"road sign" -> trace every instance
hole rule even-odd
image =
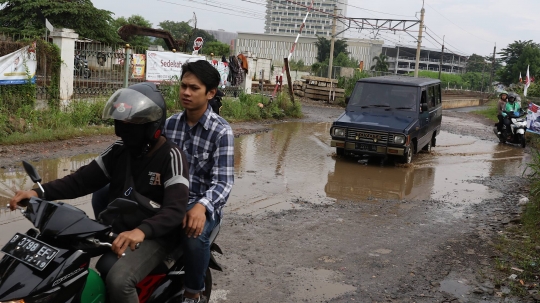
[[[194,44],[193,47],[194,51],[198,51],[202,48],[203,44],[204,41],[202,37],[198,37],[194,40]]]

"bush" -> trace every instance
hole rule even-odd
[[[302,116],[300,103],[296,102],[293,104],[286,93],[282,93],[276,96],[275,100],[272,103],[269,98],[262,95],[255,95],[241,94],[238,99],[232,98],[223,98],[223,106],[220,114],[227,120],[232,122],[245,121],[249,121],[265,119],[282,119],[286,117],[300,117]]]
[[[370,77],[368,73],[362,71],[356,70],[353,76],[354,77],[339,77],[338,80],[338,88],[341,88],[345,89],[345,96],[347,97],[351,95],[355,85],[357,81],[361,79]]]
[[[95,131],[90,131],[88,127],[97,126],[105,126],[112,125],[112,121],[106,121],[102,120],[102,114],[105,102],[105,99],[94,101],[73,101],[63,110],[53,107],[43,110],[35,110],[33,105],[26,105],[20,106],[14,113],[5,109],[0,109],[0,144],[13,144],[44,141],[69,138],[87,133],[93,134]],[[103,133],[112,133],[112,130],[104,130]]]

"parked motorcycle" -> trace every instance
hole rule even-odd
[[[505,112],[506,116],[504,119],[505,123],[501,127],[501,132],[497,128],[497,124],[494,128],[494,132],[499,139],[500,143],[507,143],[518,144],[525,149],[526,143],[525,136],[525,132],[527,128],[527,124],[526,117],[527,112],[523,109],[515,112]]]
[[[88,62],[85,58],[78,54],[75,56],[74,63],[74,74],[77,76],[86,78],[90,78],[92,73],[90,69],[89,70]]]
[[[28,230],[25,234],[17,233],[9,240],[1,250],[5,255],[0,261],[0,303],[103,303],[107,302],[105,285],[100,275],[93,269],[89,267],[91,258],[99,256],[108,251],[117,235],[111,233],[111,226],[91,219],[81,210],[67,203],[47,201],[39,198],[32,198],[28,201],[26,208],[18,207],[26,218],[36,227]],[[182,296],[184,268],[181,249],[179,247],[173,254],[137,285],[140,303],[168,303],[179,302]],[[106,215],[134,213],[138,207],[136,202],[125,199],[117,199],[108,205]],[[210,268],[223,271],[212,255],[205,282],[207,288],[202,294],[210,299],[212,284]],[[33,182],[40,186],[41,179],[33,166],[23,160],[23,166]],[[213,243],[221,227],[217,225],[211,236],[211,250],[223,254],[217,243]]]

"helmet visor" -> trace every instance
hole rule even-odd
[[[123,88],[116,91],[108,100],[104,108],[102,118],[105,119],[112,119],[137,124],[142,124],[157,121],[162,117],[162,110],[156,103],[140,92],[127,88]]]

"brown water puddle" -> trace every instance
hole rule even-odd
[[[527,160],[521,148],[499,144],[494,141],[483,141],[473,137],[455,135],[443,132],[438,139],[438,145],[431,154],[423,153],[416,155],[411,167],[397,167],[391,162],[381,167],[378,162],[365,164],[357,159],[345,159],[333,157],[334,149],[329,146],[330,139],[329,132],[331,123],[291,123],[276,124],[272,132],[246,135],[235,140],[235,184],[227,206],[226,211],[244,214],[257,214],[267,211],[276,211],[302,207],[302,202],[319,203],[331,203],[341,200],[350,200],[373,203],[386,199],[412,200],[436,199],[455,204],[477,203],[486,198],[497,197],[499,192],[469,181],[479,178],[498,175],[520,175]],[[62,177],[94,159],[96,155],[87,154],[69,158],[46,160],[34,163],[45,182]],[[29,189],[35,186],[21,169],[0,170],[0,205],[6,205],[16,188]],[[1,211],[0,216],[0,243],[4,243],[13,232],[27,230],[31,225],[18,213]],[[92,216],[91,207],[88,196],[70,201]],[[9,233],[2,232],[9,229]]]

